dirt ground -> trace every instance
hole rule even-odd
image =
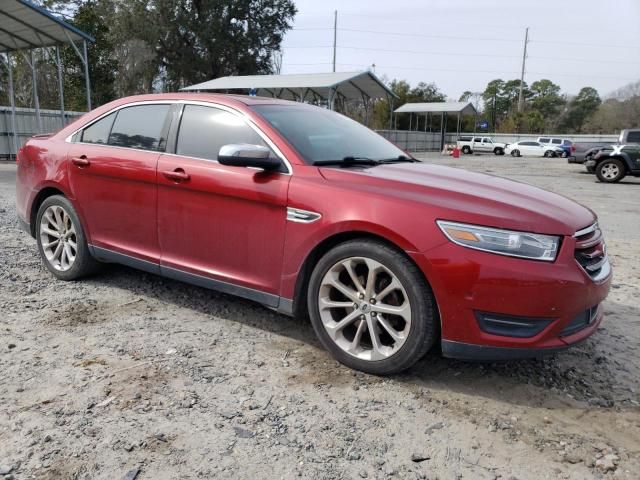
[[[509,157],[467,156],[457,160],[429,154],[426,160],[505,176],[562,193],[592,208],[599,215],[615,270],[612,292],[605,304],[606,318],[598,332],[584,344],[550,359],[499,364],[475,364],[443,359],[434,351],[405,374],[385,379],[357,373],[337,364],[319,345],[309,324],[277,314],[253,303],[117,266],[110,266],[98,277],[75,283],[56,282],[40,262],[34,240],[17,229],[14,204],[15,166],[0,164],[0,478],[76,479],[311,478],[535,479],[640,478],[640,178],[613,185],[599,184],[581,168],[559,159],[514,159]]]

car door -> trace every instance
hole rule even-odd
[[[157,193],[156,171],[159,153],[165,146],[170,105],[158,103],[124,107],[99,119],[75,134],[69,152],[69,181],[72,194],[83,221],[90,241],[98,257],[108,260],[111,255],[118,254],[157,264],[159,260],[159,245],[156,225]],[[135,265],[145,269],[146,263]]]
[[[172,132],[169,150],[173,152],[161,155],[158,168],[158,230],[161,253],[161,270],[165,275],[246,296],[274,306],[273,296],[279,293],[284,243],[288,189],[290,174],[221,165],[216,160],[221,146],[228,144],[258,144],[267,146],[261,135],[238,114],[220,107],[187,104],[180,113],[174,142]]]
[[[483,151],[488,152],[492,152],[493,150],[493,143],[491,139],[486,137],[484,137],[482,143],[483,147]]]

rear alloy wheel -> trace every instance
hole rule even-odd
[[[462,153],[467,154],[471,154],[472,152],[469,146],[463,146],[462,151]]]
[[[520,155],[520,151],[516,149],[517,150],[512,150],[511,152],[511,156],[515,157],[519,157]]]
[[[561,155],[562,158],[566,158],[568,157],[568,153],[565,151],[563,151]]]
[[[603,161],[596,166],[595,171],[597,177],[601,182],[610,183],[616,183],[626,176],[626,170],[624,165],[619,159],[609,159]]]
[[[393,374],[408,368],[421,358],[434,343],[437,337],[437,326],[433,296],[420,271],[405,255],[386,245],[368,240],[357,240],[342,244],[327,253],[317,264],[312,274],[308,294],[308,306],[313,326],[322,344],[342,363],[352,368],[379,375]]]
[[[501,148],[495,148],[494,150],[494,154],[499,156],[500,155],[504,155],[504,150]]]
[[[98,263],[90,254],[82,228],[78,217],[70,202],[63,196],[56,195],[47,198],[42,204],[38,211],[36,229],[36,235],[39,251],[46,267],[53,275],[62,280],[74,280],[92,273],[97,269]]]
[[[554,156],[555,155],[552,151],[548,150],[546,152],[545,150],[544,157],[549,158]]]

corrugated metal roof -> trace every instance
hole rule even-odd
[[[372,98],[398,97],[371,72],[365,72],[345,72],[306,74],[269,75],[227,76],[190,86],[182,89],[184,91],[213,91],[238,90],[250,90],[255,89],[260,96],[274,96],[279,98],[296,100],[305,99],[312,100],[315,96],[324,99],[328,99],[332,89],[337,89],[338,93],[350,99],[362,99],[363,93]]]
[[[0,0],[0,53],[9,52],[16,50],[37,48],[69,43],[70,40],[95,42],[94,38],[60,19],[41,7],[35,5],[26,0]]]
[[[395,110],[396,113],[451,113],[474,114],[476,113],[475,108],[471,102],[431,102],[429,103],[406,103]]]

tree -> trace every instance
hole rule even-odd
[[[628,98],[627,100],[621,101],[614,99],[608,99],[600,105],[595,113],[586,120],[582,130],[592,133],[600,133],[607,134],[618,133],[620,130],[638,125],[640,117],[640,95]]]
[[[290,0],[151,0],[150,20],[158,27],[158,37],[154,45],[166,71],[167,88],[178,89],[188,85],[227,75],[270,74],[273,67],[272,59],[273,53],[279,51],[284,35],[291,27],[296,11],[294,3]]]
[[[593,87],[585,87],[580,90],[577,96],[572,99],[569,103],[567,112],[562,122],[563,130],[570,132],[575,132],[580,133],[586,120],[596,111],[602,102],[598,93]]]
[[[554,118],[556,118],[561,108],[565,103],[565,99],[560,94],[560,87],[548,79],[535,81],[531,86],[531,97],[530,104],[532,108],[540,112],[548,124],[553,122]]]

